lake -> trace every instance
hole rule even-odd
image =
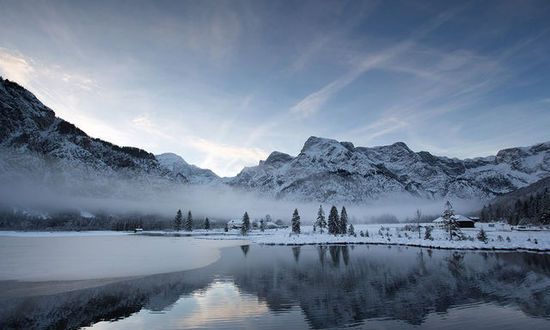
[[[319,329],[344,327],[378,329],[462,329],[466,328],[503,329],[550,329],[550,254],[472,252],[375,245],[279,246],[246,245],[241,242],[226,243],[188,238],[121,237],[96,237],[59,242],[60,238],[11,238],[0,238],[2,252],[0,286],[0,328],[73,328],[88,327],[92,329],[293,329],[310,328]],[[39,262],[31,257],[42,245],[57,246],[62,259],[70,259],[70,276],[61,276],[63,269],[52,270],[42,279],[39,270],[19,258],[26,258],[31,262]],[[77,251],[82,254],[97,245],[110,263],[94,261],[93,268],[107,268],[87,277],[76,271],[79,262],[60,251]],[[26,268],[35,273],[24,281],[14,281],[12,277],[27,271],[5,270],[7,266]],[[135,257],[155,246],[154,252],[144,256],[141,273]],[[6,251],[15,250],[14,246],[20,250],[18,258],[7,257]],[[89,255],[81,261],[83,269],[88,269]],[[124,269],[127,261],[132,272],[126,273],[116,269]],[[158,265],[164,274],[151,274]],[[67,260],[58,262],[57,268],[67,264]]]

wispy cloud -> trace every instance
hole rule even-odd
[[[7,51],[6,49],[0,48],[0,71],[4,77],[18,82],[24,85],[28,84],[31,79],[34,72],[35,71],[31,63],[26,59],[20,55]]]
[[[312,115],[318,111],[328,100],[341,90],[350,84],[367,71],[375,67],[380,63],[392,56],[391,51],[390,53],[384,54],[380,56],[376,56],[366,59],[356,67],[337,79],[326,85],[319,90],[308,95],[293,106],[289,111],[302,117],[307,117]]]
[[[372,55],[364,55],[358,56],[358,60],[353,61],[355,64],[352,69],[315,92],[311,93],[291,107],[290,111],[302,117],[307,117],[312,115],[318,111],[330,98],[352,83],[358,78],[370,70],[377,68],[386,62],[408,51],[414,46],[416,41],[433,31],[457,14],[464,7],[459,7],[442,13],[413,32],[410,37],[380,52],[377,52]]]
[[[268,153],[261,148],[253,147],[248,147],[241,145],[234,145],[227,143],[221,143],[192,133],[190,129],[177,122],[157,121],[152,118],[149,114],[142,114],[132,119],[132,126],[138,131],[147,133],[148,138],[153,140],[153,144],[158,139],[158,146],[162,145],[165,148],[169,147],[172,152],[180,150],[188,150],[193,149],[194,153],[198,153],[203,155],[203,160],[197,164],[201,167],[213,169],[218,175],[225,176],[233,174],[244,167],[256,164],[259,159],[263,159],[267,157]],[[186,154],[181,154],[184,158]],[[178,132],[176,135],[172,132]]]
[[[64,83],[70,86],[86,90],[90,90],[98,87],[94,80],[82,74],[68,71],[58,65],[50,65],[39,62],[20,53],[3,48],[0,48],[0,71],[4,76],[30,88],[37,88],[40,81],[46,79]]]

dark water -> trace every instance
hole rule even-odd
[[[79,282],[72,291],[54,294],[41,294],[26,283],[1,283],[0,289],[9,287],[11,293],[0,298],[0,328],[77,328],[81,327],[125,329],[179,329],[183,328],[218,329],[283,329],[352,327],[374,329],[426,328],[433,329],[550,329],[550,255],[519,253],[481,253],[380,246],[321,246],[288,247],[251,245],[223,250],[220,260],[203,269],[123,280],[82,289]]]

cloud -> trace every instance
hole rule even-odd
[[[433,31],[456,15],[458,11],[462,10],[465,7],[458,7],[441,13],[412,33],[410,37],[395,44],[380,52],[378,52],[373,55],[364,55],[356,56],[355,64],[352,69],[315,92],[311,93],[291,107],[290,112],[297,114],[302,117],[308,117],[315,113],[333,96],[352,83],[358,78],[370,70],[377,68],[392,59],[408,51],[414,46],[416,41]]]
[[[30,81],[35,70],[32,65],[28,60],[21,56],[10,52],[5,49],[0,48],[0,71],[4,77],[17,82],[26,86]]]
[[[168,122],[160,120],[155,120],[151,114],[145,113],[134,118],[131,122],[133,127],[140,131],[149,134],[146,138],[151,144],[158,140],[158,145],[163,145],[163,148],[171,147],[170,151],[187,150],[192,149],[196,152],[205,156],[198,166],[211,169],[219,175],[224,176],[232,175],[237,172],[245,166],[249,166],[257,163],[259,159],[265,159],[268,153],[261,148],[231,145],[227,143],[222,143],[195,135],[187,128],[180,123],[176,122]],[[167,132],[180,132],[177,134],[172,134]]]
[[[387,60],[394,55],[395,49],[389,51],[389,52],[366,58],[351,70],[320,89],[308,95],[293,106],[291,107],[290,112],[298,115],[302,117],[308,117],[315,113],[334,95],[356,80],[360,76],[371,69],[376,67],[381,63]]]
[[[380,137],[399,130],[405,128],[409,126],[408,122],[402,119],[395,117],[384,117],[368,125],[359,127],[347,132],[344,139],[351,140],[355,140],[357,136],[361,136],[361,143],[368,143],[376,138]]]
[[[95,81],[85,75],[67,70],[58,65],[49,65],[39,62],[21,54],[4,48],[0,48],[0,71],[5,77],[31,89],[42,89],[53,83],[60,83],[71,87],[89,91],[98,87]],[[48,83],[42,83],[47,79]]]

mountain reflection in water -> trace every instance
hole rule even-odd
[[[0,295],[0,323],[3,328],[75,328],[94,325],[99,328],[251,328],[328,328],[352,325],[389,328],[422,326],[428,328],[459,328],[471,324],[486,328],[516,328],[520,326],[532,329],[550,327],[550,254],[464,252],[385,246],[300,246],[246,246],[224,249],[218,261],[202,269],[123,280],[105,285],[56,294],[39,295],[24,289],[25,283],[2,283],[1,287],[17,294]]]

